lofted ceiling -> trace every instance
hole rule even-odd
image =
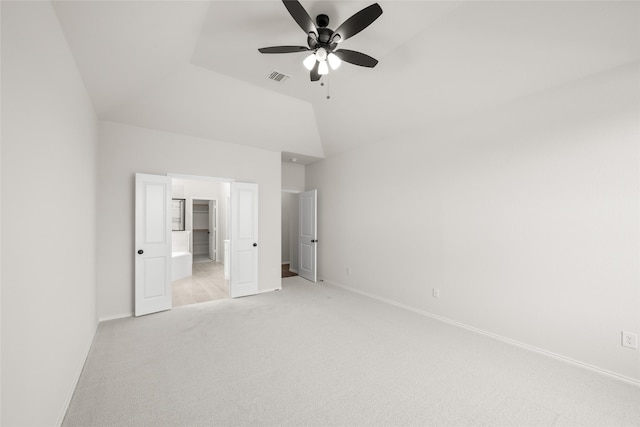
[[[280,1],[58,1],[53,4],[100,120],[113,121],[284,152],[283,160],[296,155],[305,164],[394,134],[477,111],[606,70],[640,60],[640,2],[630,1],[380,1],[384,14],[368,28],[343,43],[341,47],[363,52],[381,61],[373,70],[345,63],[323,79],[324,86],[309,81],[308,71],[301,65],[306,53],[263,55],[256,50],[261,47],[281,45],[305,45],[306,37]],[[329,15],[331,29],[373,1],[300,1],[313,18],[321,12]],[[291,77],[279,83],[266,78],[274,70]]]

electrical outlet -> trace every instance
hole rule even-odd
[[[434,298],[439,298],[440,294],[440,290],[437,288],[433,288],[432,293]]]
[[[622,331],[622,346],[634,349],[638,349],[638,335],[634,333],[627,331]]]
[[[347,267],[346,272],[347,276],[350,276],[352,271],[351,272],[351,267]]]

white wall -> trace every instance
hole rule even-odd
[[[621,330],[640,332],[639,243],[639,208],[640,72],[637,62],[473,116],[430,129],[415,129],[369,147],[358,149],[306,167],[306,187],[319,189],[319,275],[326,280],[382,297],[640,381],[640,353],[621,346]],[[432,298],[432,287],[441,289],[440,299]]]
[[[202,181],[179,179],[172,179],[173,184],[172,187],[172,197],[175,198],[209,199],[215,199],[219,198],[220,187],[219,182],[207,181]]]
[[[133,313],[134,270],[134,176],[136,172],[163,175],[169,173],[189,175],[233,178],[238,181],[253,182],[259,184],[259,235],[260,239],[259,268],[259,291],[266,291],[280,288],[280,190],[281,186],[280,165],[280,153],[227,143],[102,121],[99,126],[98,171],[98,313],[100,318],[127,315]]]
[[[282,185],[282,190],[301,191],[305,191],[305,166],[303,165],[286,162],[287,163],[283,162],[281,167]]]
[[[2,426],[52,426],[60,423],[74,389],[97,326],[95,300],[95,208],[97,128],[95,114],[74,61],[49,2],[2,2],[2,291]]]

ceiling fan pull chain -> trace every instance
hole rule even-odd
[[[329,100],[330,98],[330,92],[329,75],[325,75],[327,83],[326,84],[327,92],[326,99]]]

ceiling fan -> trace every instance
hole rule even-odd
[[[283,46],[267,47],[258,49],[260,53],[269,54],[304,52],[314,52],[304,59],[303,63],[310,72],[310,81],[319,81],[322,75],[328,74],[329,69],[327,62],[332,69],[336,69],[342,61],[365,67],[375,67],[379,61],[363,53],[351,50],[338,48],[339,44],[360,32],[376,20],[384,12],[377,2],[359,11],[349,18],[334,31],[327,27],[329,23],[329,17],[323,13],[316,17],[316,25],[298,0],[283,0],[284,5],[296,22],[303,30],[307,36],[307,46]]]

